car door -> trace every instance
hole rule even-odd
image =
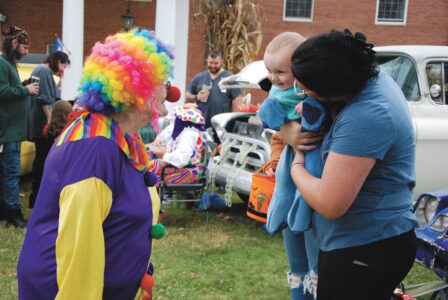
[[[442,58],[433,58],[424,60],[420,67],[422,80],[421,81],[422,90],[424,91],[421,103],[414,103],[412,110],[413,119],[416,129],[417,140],[416,167],[417,180],[416,195],[428,191],[443,188],[448,186],[448,178],[447,174],[448,166],[448,80],[448,57]]]
[[[401,88],[407,100],[412,115],[416,137],[416,161],[415,165],[417,182],[414,193],[415,197],[424,192],[443,188],[448,186],[448,179],[446,173],[448,166],[448,161],[446,157],[448,150],[448,87],[447,83],[448,75],[448,57],[418,61],[411,56],[404,53],[378,53],[377,64],[394,79]],[[431,86],[433,92],[431,97],[430,90]]]

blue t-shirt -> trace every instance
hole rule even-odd
[[[242,89],[238,88],[223,90],[219,88],[218,84],[221,79],[233,75],[229,71],[225,70],[214,79],[211,79],[209,71],[207,70],[196,75],[192,80],[186,89],[192,94],[197,95],[202,89],[204,85],[210,86],[209,96],[207,102],[197,102],[198,105],[204,108],[205,126],[206,128],[211,127],[211,119],[214,115],[222,113],[231,112],[232,110],[232,101],[238,96],[242,94]]]
[[[381,71],[377,78],[371,79],[363,90],[349,103],[342,110],[335,119],[329,132],[323,140],[322,149],[323,160],[326,161],[329,151],[342,154],[376,159],[376,163],[363,184],[359,193],[346,213],[342,216],[334,220],[328,220],[316,213],[313,217],[313,226],[321,250],[328,251],[332,250],[363,245],[402,234],[418,226],[416,219],[412,211],[413,189],[415,185],[415,171],[414,167],[415,153],[415,134],[409,109],[402,91],[389,75]]]

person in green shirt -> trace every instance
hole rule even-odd
[[[2,33],[4,37],[2,52],[0,56],[0,220],[6,218],[8,226],[12,225],[16,227],[24,228],[27,223],[22,214],[20,204],[18,204],[19,192],[20,156],[21,142],[29,137],[29,104],[28,95],[36,95],[40,92],[38,83],[31,83],[25,86],[22,85],[15,62],[28,54],[30,43],[30,37],[26,31],[12,25],[6,33]]]

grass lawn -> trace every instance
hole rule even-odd
[[[154,299],[290,299],[289,287],[286,280],[287,263],[280,234],[271,239],[259,223],[245,216],[245,205],[236,199],[234,205],[222,211],[209,211],[209,223],[206,228],[206,212],[199,212],[194,214],[193,211],[174,207],[174,205],[166,206],[161,220],[168,232],[163,239],[154,241],[151,259],[155,268],[155,275]],[[25,229],[6,228],[4,220],[0,225],[0,299],[17,299],[16,263],[25,233]],[[438,280],[437,276],[430,270],[415,264],[405,281],[406,285]],[[20,202],[24,205],[24,215],[28,219],[31,212],[27,203],[30,187],[30,179],[22,178]],[[427,300],[429,297],[419,297],[419,300]]]

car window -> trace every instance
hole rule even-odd
[[[376,62],[381,70],[389,74],[398,84],[402,90],[405,96],[408,101],[415,101],[419,99],[421,95],[418,80],[416,68],[412,60],[404,56],[394,55],[388,56],[376,56]]]
[[[435,103],[440,104],[447,104],[448,98],[448,63],[438,62],[432,62],[427,64],[426,68],[426,72],[428,83],[429,88],[430,86],[430,94],[431,98]]]

